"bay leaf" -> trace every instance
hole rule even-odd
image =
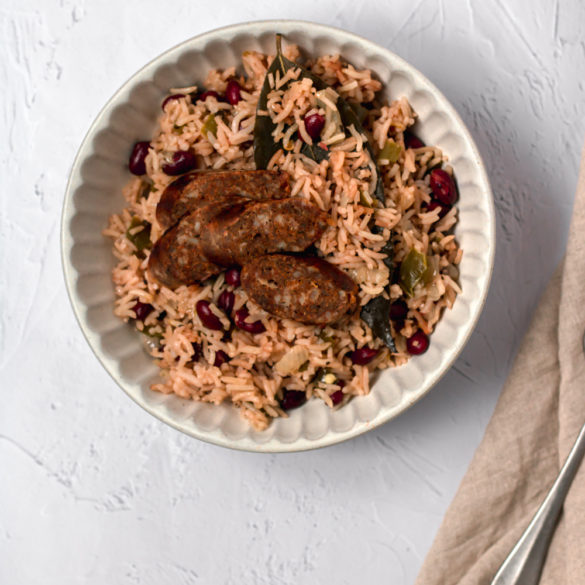
[[[381,295],[372,299],[361,309],[360,316],[363,321],[371,328],[373,334],[377,337],[389,348],[392,353],[396,353],[397,349],[393,337],[390,322],[390,301]]]

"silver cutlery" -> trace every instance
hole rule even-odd
[[[548,548],[561,510],[567,493],[576,473],[585,454],[585,424],[584,424],[557,478],[527,528],[503,563],[492,581],[490,585],[537,585],[539,581]],[[585,352],[585,335],[583,341],[583,348]]]

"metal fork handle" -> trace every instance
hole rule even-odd
[[[567,493],[582,460],[585,454],[585,424],[584,424],[558,476],[529,525],[498,571],[490,585],[537,585],[539,581],[546,554],[561,510]]]

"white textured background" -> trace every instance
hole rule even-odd
[[[411,584],[482,434],[537,299],[564,250],[585,126],[585,6],[581,0],[388,1],[298,0],[278,3],[273,0],[238,1],[154,0],[0,0],[0,391],[0,584],[128,584],[161,585],[222,584]],[[345,28],[386,46],[415,65],[447,95],[470,128],[488,165],[498,212],[498,247],[493,284],[480,324],[455,366],[423,401],[396,420],[367,435],[321,451],[279,456],[234,452],[200,443],[164,426],[134,405],[103,371],[81,335],[66,297],[59,257],[59,215],[69,167],[89,124],[110,95],[139,67],[172,45],[206,30],[241,21],[279,17],[308,19]]]

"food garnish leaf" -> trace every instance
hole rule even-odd
[[[214,114],[209,114],[205,120],[201,130],[201,132],[206,138],[209,133],[216,137],[218,126]]]
[[[152,189],[152,184],[144,180],[142,180],[140,186],[138,190],[136,201],[138,202],[141,199],[147,199]]]
[[[428,258],[427,259],[427,267],[425,271],[422,276],[422,282],[426,285],[428,286],[433,280],[436,274],[435,271],[433,264],[430,262]]]
[[[390,275],[389,279],[392,280],[392,275],[394,268],[394,264],[393,260],[394,254],[394,248],[392,243],[390,238],[379,251],[386,254],[386,258],[383,259],[383,262],[390,271]]]
[[[275,128],[275,126],[267,112],[267,101],[268,95],[272,90],[269,79],[271,74],[273,79],[275,79],[277,70],[283,76],[289,67],[285,63],[281,48],[281,35],[277,34],[276,39],[277,52],[270,66],[267,71],[257,105],[257,112],[254,129],[254,157],[257,169],[266,169],[271,159],[274,155],[282,146],[281,141],[275,142],[272,134]],[[261,112],[266,112],[266,114],[261,114]]]
[[[369,201],[368,195],[360,190],[360,204],[365,207],[370,208],[374,207],[372,205],[371,198]]]
[[[387,140],[383,148],[380,152],[378,157],[378,161],[387,161],[390,163],[394,163],[398,161],[403,148],[398,144],[392,140]]]
[[[150,238],[151,226],[149,222],[140,220],[139,216],[134,216],[132,219],[125,236],[133,243],[139,252],[152,247],[152,243]],[[142,229],[134,233],[133,230],[142,225]]]
[[[419,252],[416,249],[412,248],[406,257],[402,262],[400,266],[400,275],[399,284],[407,295],[413,296],[415,286],[424,279],[428,269],[428,259],[426,255]]]
[[[374,335],[382,340],[387,347],[393,352],[396,352],[396,348],[393,338],[389,321],[390,305],[390,301],[380,295],[367,303],[362,309],[360,316],[370,327]],[[383,261],[389,270],[389,283],[393,282],[394,267],[394,248],[390,237],[379,251],[387,254]],[[371,232],[377,234],[382,232],[382,228],[376,225],[372,225]],[[390,284],[386,287],[389,291]]]
[[[311,79],[315,88],[318,92],[327,91],[329,96],[333,91],[337,99],[336,101],[337,112],[331,113],[334,115],[338,114],[341,121],[342,130],[347,137],[351,135],[349,129],[352,125],[357,133],[365,135],[359,116],[354,108],[345,99],[340,96],[321,79],[303,67],[287,59],[282,52],[282,35],[276,34],[276,55],[267,72],[259,98],[254,131],[254,157],[257,169],[266,169],[272,157],[282,147],[282,141],[275,141],[273,137],[275,126],[267,113],[267,101],[268,95],[272,90],[269,79],[275,79],[278,71],[281,79],[290,69],[300,69],[300,74],[298,79],[307,78]],[[373,194],[381,203],[385,203],[384,189],[381,177],[371,145],[365,140],[364,145],[371,159],[372,171],[376,173],[376,182]],[[301,151],[317,163],[329,157],[329,151],[318,145],[309,145],[305,144]],[[280,88],[285,89],[289,82]]]
[[[363,106],[358,102],[349,102],[352,108],[356,114],[361,125],[362,124],[363,124],[368,114],[368,109]]]
[[[371,329],[373,334],[381,340],[389,348],[392,353],[396,353],[397,349],[392,336],[392,332],[390,322],[390,301],[381,295],[370,300],[361,310],[360,317]]]
[[[328,159],[330,152],[316,144],[310,145],[304,142],[300,152],[318,163],[322,162],[324,160]]]

